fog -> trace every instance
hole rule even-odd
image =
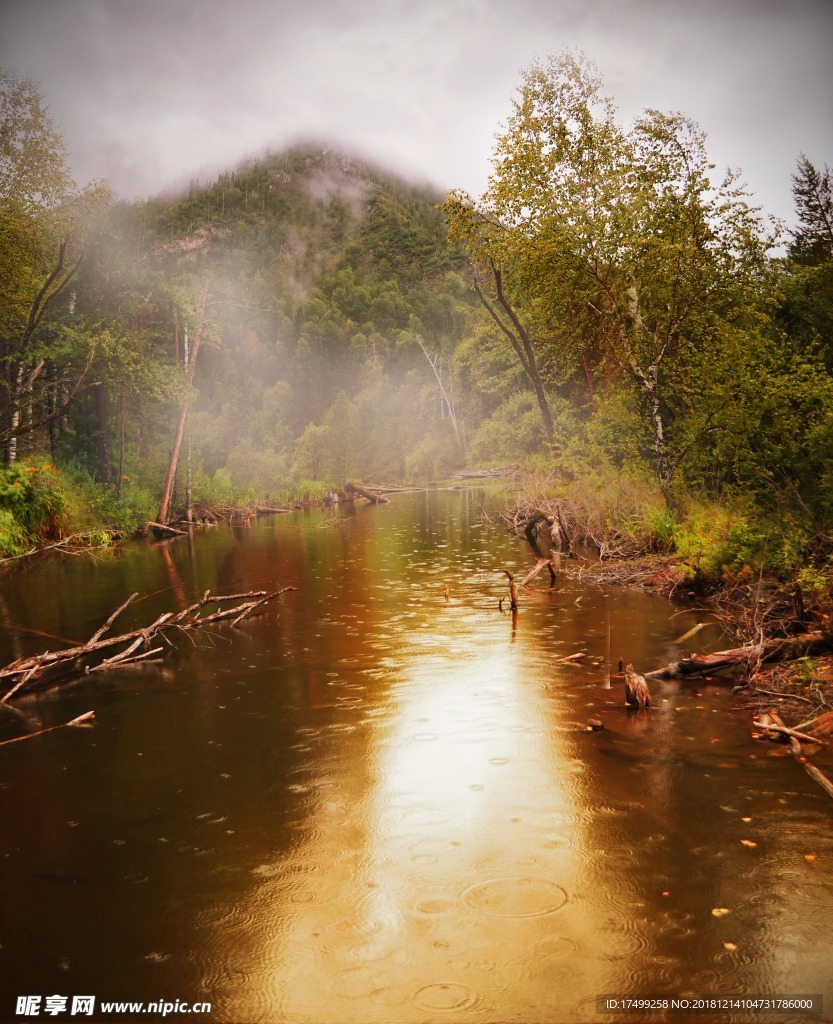
[[[390,0],[360,0],[349,5],[330,0],[301,4],[247,0],[231,5],[215,0],[6,0],[0,11],[0,62],[40,81],[55,119],[63,131],[77,178],[104,177],[125,198],[154,194],[211,175],[269,147],[275,149],[301,136],[322,138],[417,180],[480,194],[485,186],[494,136],[506,115],[523,66],[565,45],[582,49],[599,67],[624,121],[646,107],[681,110],[696,119],[709,136],[709,150],[719,167],[737,167],[767,212],[792,220],[790,177],[800,151],[819,164],[829,163],[833,105],[833,7],[825,0],[713,0],[695,5],[667,0],[575,0],[498,2],[494,0],[431,0],[418,6]]]

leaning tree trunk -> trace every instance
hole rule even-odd
[[[546,440],[552,441],[554,433],[554,422],[544,386],[535,350],[535,343],[520,320],[513,306],[505,294],[501,269],[493,262],[491,268],[497,302],[503,311],[503,316],[488,299],[478,282],[476,273],[474,280],[474,288],[483,306],[509,341],[529,382],[533,387],[543,424]]]

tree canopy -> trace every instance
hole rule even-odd
[[[683,434],[675,428],[683,406],[697,404],[708,387],[702,349],[719,345],[761,300],[765,287],[767,254],[774,240],[732,173],[714,183],[703,134],[685,115],[648,110],[627,130],[617,125],[612,101],[603,94],[599,75],[590,63],[566,51],[527,68],[504,131],[498,138],[489,187],[479,202],[460,192],[451,193],[445,205],[451,237],[464,245],[473,263],[476,286],[486,307],[514,348],[538,396],[547,435],[551,433],[547,408],[540,395],[546,385],[566,380],[584,367],[589,383],[591,367],[602,383],[618,372],[629,378],[640,397],[660,480],[667,482],[682,456]]]

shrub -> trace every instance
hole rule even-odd
[[[447,475],[459,458],[454,440],[449,437],[425,437],[414,446],[406,457],[405,463],[406,479],[412,482],[431,483]]]
[[[59,474],[51,465],[38,459],[25,465],[17,464],[0,469],[0,510],[4,513],[0,545],[10,553],[19,553],[20,548],[34,543],[40,539],[51,539],[62,535],[67,504]]]
[[[15,518],[12,512],[5,508],[0,507],[0,557],[7,557],[21,553],[27,549],[27,535],[21,525]]]

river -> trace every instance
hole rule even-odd
[[[128,546],[118,557],[44,557],[0,578],[3,663],[20,655],[88,637],[132,590],[141,594],[116,625],[140,625],[203,594],[296,586],[251,621],[178,638],[163,662],[85,678],[60,692],[23,700],[0,718],[2,738],[96,710],[94,729],[66,729],[0,749],[0,1020],[13,1019],[21,995],[94,995],[101,1000],[212,1002],[211,1021],[349,1024],[441,1021],[534,1024],[665,1019],[665,1013],[597,1013],[597,998],[823,995],[826,1020],[833,1019],[833,806],[780,745],[754,741],[725,684],[653,682],[654,708],[643,713],[626,710],[620,681],[608,679],[620,656],[644,670],[677,658],[694,643],[700,651],[721,646],[720,630],[710,623],[683,648],[677,642],[705,613],[641,593],[584,587],[561,576],[554,590],[522,591],[518,616],[497,607],[507,588],[501,567],[524,574],[534,562],[526,541],[508,534],[494,514],[505,496],[474,490],[397,495],[385,506],[294,513],[245,525],[196,530],[194,538]],[[756,1021],[761,1015],[734,1008],[699,1020]],[[787,1011],[764,1020],[807,1020],[807,1013]],[[605,722],[604,731],[586,731],[591,716]]]

